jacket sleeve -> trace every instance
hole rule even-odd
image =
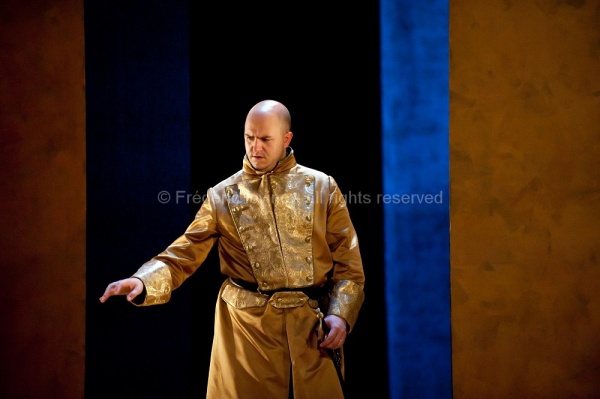
[[[193,220],[184,233],[173,242],[162,252],[143,264],[133,275],[144,283],[145,296],[133,303],[138,306],[145,306],[165,303],[170,300],[171,292],[178,287],[190,276],[194,273],[207,257],[218,238],[217,220],[213,195],[213,190],[209,189],[205,200]]]
[[[349,331],[353,328],[364,300],[364,289],[365,279],[362,261],[358,242],[358,238],[349,214],[345,200],[334,179],[330,177],[330,191],[328,208],[327,229],[326,238],[333,260],[333,274],[332,279],[334,284],[330,299],[328,314],[334,314],[344,318],[348,324]]]

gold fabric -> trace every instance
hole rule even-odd
[[[356,234],[348,213],[345,200],[333,178],[319,171],[297,164],[291,148],[289,154],[269,173],[256,172],[245,157],[242,170],[208,190],[206,199],[186,231],[162,252],[143,265],[134,275],[144,282],[146,293],[142,307],[169,301],[171,292],[182,284],[204,261],[214,245],[218,245],[221,271],[224,275],[258,284],[258,291],[249,291],[225,280],[221,288],[216,308],[214,337],[207,395],[208,399],[287,398],[290,374],[293,380],[295,398],[342,398],[342,393],[333,362],[319,350],[314,330],[320,312],[338,315],[346,320],[350,332],[355,323],[364,299],[364,272]],[[328,282],[333,286],[328,309],[319,309],[317,301],[309,299],[304,293],[284,289],[319,286]],[[285,290],[269,297],[260,291]]]
[[[142,305],[149,305],[162,304],[168,302],[170,299],[173,285],[171,281],[171,275],[167,265],[159,260],[152,260],[143,264],[142,267],[136,272],[135,276],[141,279],[144,283],[144,288],[146,292],[145,300]],[[135,305],[139,304],[134,302]]]

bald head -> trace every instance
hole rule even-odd
[[[275,116],[279,119],[281,126],[283,135],[284,134],[291,130],[291,116],[287,108],[281,103],[277,101],[273,100],[263,100],[252,107],[247,115],[247,119],[256,117],[261,118]]]
[[[282,104],[273,100],[265,100],[258,103],[251,108],[247,115],[244,130],[246,153],[248,159],[256,170],[264,172],[273,170],[277,163],[286,156],[286,149],[290,144],[293,134],[290,130],[291,124],[291,118],[288,109]]]

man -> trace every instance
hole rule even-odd
[[[208,190],[206,199],[185,232],[161,253],[142,265],[132,277],[110,283],[100,299],[103,304],[112,295],[126,295],[127,300],[140,307],[168,302],[172,292],[201,265],[217,242],[221,271],[227,278],[222,284],[216,306],[214,335],[207,392],[208,399],[285,398],[293,391],[294,398],[343,398],[344,361],[342,347],[358,316],[364,297],[364,273],[356,234],[343,197],[333,178],[319,171],[297,164],[290,143],[293,136],[289,111],[282,103],[265,99],[251,108],[245,122],[245,154],[242,170]]]

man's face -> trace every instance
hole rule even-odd
[[[292,133],[283,131],[282,125],[278,117],[274,115],[266,115],[262,114],[252,116],[247,119],[245,125],[245,146],[246,154],[251,164],[257,171],[266,172],[271,171],[275,166],[285,155],[286,151],[291,139]]]

